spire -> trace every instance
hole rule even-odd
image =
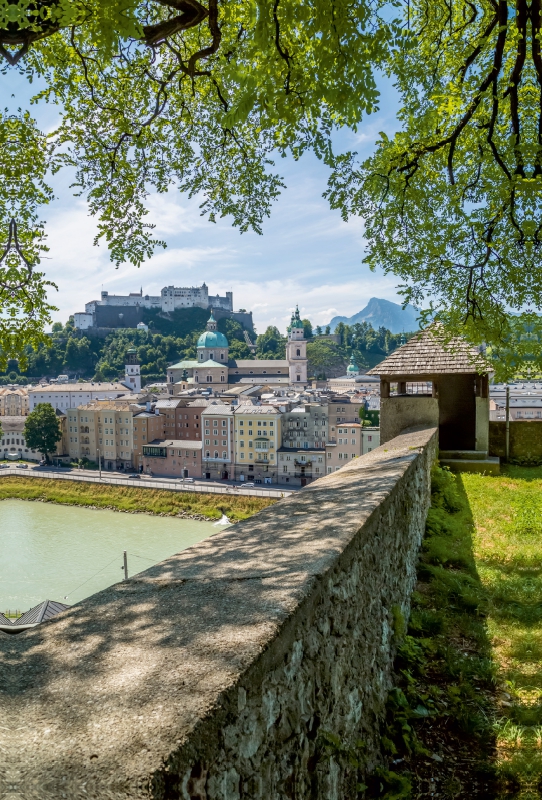
[[[216,331],[217,329],[217,323],[213,315],[213,313],[211,309],[211,314],[206,326],[208,331]]]

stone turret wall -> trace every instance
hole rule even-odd
[[[275,800],[320,798],[342,800],[357,797],[354,776],[344,759],[335,758],[319,745],[324,731],[338,735],[346,748],[362,738],[368,770],[379,762],[378,735],[391,678],[398,620],[408,617],[410,597],[416,578],[416,564],[430,498],[430,469],[436,455],[437,435],[435,429],[419,429],[404,434],[256,515],[149,569],[82,602],[39,627],[16,636],[0,638],[0,789],[15,797],[125,800],[139,798],[182,798],[186,800]]]

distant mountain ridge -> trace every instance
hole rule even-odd
[[[329,324],[332,333],[340,322],[349,325],[365,322],[370,323],[375,330],[383,326],[393,333],[410,332],[420,329],[417,319],[419,312],[415,307],[409,304],[403,309],[401,305],[388,300],[372,297],[364,309],[350,317],[340,316],[334,317]]]

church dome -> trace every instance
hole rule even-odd
[[[358,375],[359,373],[359,369],[354,359],[354,358],[353,354],[352,354],[349,365],[347,369],[347,374],[352,375]]]
[[[198,340],[197,345],[198,348],[228,348],[228,341],[222,333],[218,331],[210,331],[208,330],[201,334]]]

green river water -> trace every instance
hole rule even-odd
[[[129,577],[221,530],[210,522],[127,513],[9,499],[0,502],[0,611],[17,610],[25,611],[45,599],[60,601],[71,605],[123,579],[123,551],[127,549]]]

